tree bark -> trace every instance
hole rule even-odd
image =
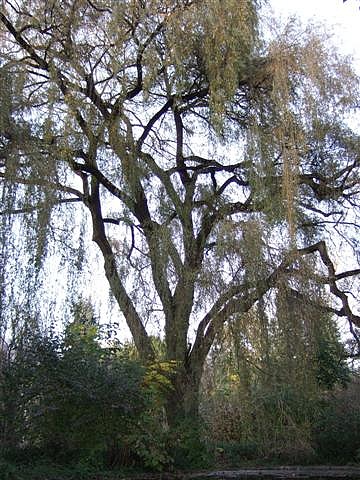
[[[168,423],[171,428],[181,424],[185,419],[193,421],[195,425],[199,418],[200,387],[203,368],[203,364],[199,364],[191,367],[185,361],[185,366],[181,365],[174,378],[173,379],[173,387],[168,394],[165,407]]]

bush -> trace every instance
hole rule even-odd
[[[168,436],[168,448],[175,467],[182,470],[209,468],[213,463],[214,459],[207,443],[203,440],[204,438],[203,425],[199,419],[186,418],[176,426],[171,429]]]
[[[349,462],[360,461],[358,456],[360,449],[360,383],[354,382],[345,390],[337,393],[323,402],[322,409],[313,425],[312,436],[315,450],[319,457],[324,461]]]
[[[247,461],[256,459],[259,455],[258,446],[256,443],[252,442],[218,442],[215,447],[215,453],[216,463],[230,467],[235,467],[242,464]]]
[[[158,442],[163,434],[159,417],[161,413],[161,404],[154,380],[148,381],[146,369],[135,360],[128,358],[121,350],[101,348],[98,340],[96,327],[73,323],[69,326],[64,337],[52,336],[29,335],[18,347],[16,354],[5,372],[1,383],[0,416],[5,440],[1,446],[4,455],[16,457],[18,463],[33,463],[43,461],[93,467],[103,466],[112,468],[140,464],[155,469],[160,469],[170,461],[165,452],[164,443]]]

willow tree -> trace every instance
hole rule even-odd
[[[128,325],[142,360],[147,361],[155,356],[148,329],[152,319],[161,323],[166,346],[166,358],[177,362],[168,404],[169,420],[177,413],[197,411],[199,380],[207,354],[224,323],[248,311],[258,301],[284,281],[306,301],[306,281],[328,286],[329,296],[319,300],[319,308],[334,312],[360,327],[360,319],[352,310],[343,282],[360,274],[357,267],[337,273],[326,242],[332,225],[350,242],[357,225],[360,140],[346,122],[357,101],[358,81],[348,60],[339,56],[330,46],[330,40],[310,29],[300,30],[293,24],[267,42],[259,34],[260,1],[251,0],[34,0],[20,1],[10,0],[1,2],[1,183],[3,203],[3,259],[13,256],[3,268],[3,315],[14,276],[20,279],[13,253],[22,239],[29,246],[26,258],[32,264],[35,280],[55,245],[63,253],[68,233],[48,237],[57,227],[78,225],[81,218],[90,219],[92,238],[103,258],[105,273],[112,293]],[[68,249],[68,258],[74,276],[81,274]],[[302,267],[304,257],[313,257],[314,271]],[[26,305],[31,305],[36,287],[30,286]],[[86,262],[88,248],[82,252]]]

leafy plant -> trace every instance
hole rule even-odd
[[[161,396],[170,383],[166,375],[171,369],[168,365],[150,366],[146,369],[136,360],[130,359],[117,349],[102,347],[99,342],[99,333],[96,326],[76,323],[69,324],[63,336],[53,336],[29,335],[22,343],[4,374],[0,407],[3,421],[7,416],[14,430],[7,433],[12,443],[6,446],[14,454],[22,456],[24,461],[44,456],[54,461],[64,463],[76,463],[95,466],[108,463],[110,467],[133,464],[141,460],[150,468],[160,469],[170,461],[160,440],[163,433],[161,420],[162,410]]]
[[[360,447],[360,386],[356,377],[348,386],[346,390],[335,392],[323,401],[321,407],[315,420],[312,427],[312,438],[314,447],[319,457],[325,461],[338,462],[352,462],[360,460],[358,455]]]

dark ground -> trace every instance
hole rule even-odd
[[[360,467],[344,466],[339,467],[331,466],[293,466],[289,467],[263,468],[251,468],[210,472],[204,473],[191,474],[184,478],[193,479],[212,479],[216,480],[229,479],[237,480],[248,479],[314,479],[356,479],[360,480]]]
[[[287,480],[294,479],[310,479],[314,480],[341,479],[355,479],[360,480],[360,467],[348,466],[290,466],[292,467],[282,466],[284,467],[266,468],[247,468],[228,470],[221,470],[208,472],[186,473],[168,473],[145,475],[139,475],[135,477],[131,477],[131,480],[224,480],[262,479],[260,480],[281,479]]]

